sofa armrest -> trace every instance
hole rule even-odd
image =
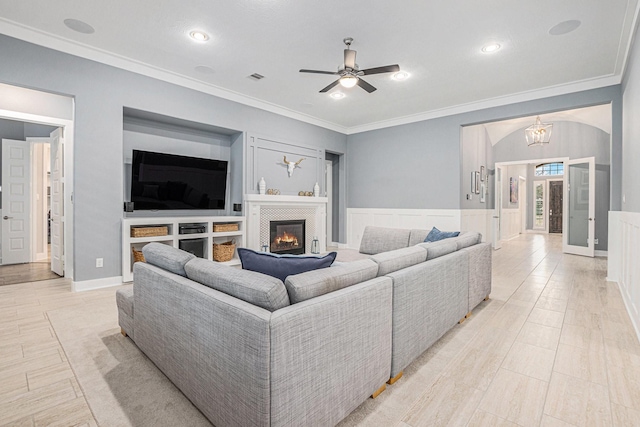
[[[391,356],[391,335],[392,283],[389,278],[379,277],[281,309],[273,313],[271,324],[271,402],[272,426],[291,425],[335,425],[389,379]]]
[[[189,399],[216,425],[234,426],[249,425],[270,425],[270,388],[269,365],[270,350],[269,331],[270,312],[180,276],[147,264],[135,263],[135,285],[135,343]]]

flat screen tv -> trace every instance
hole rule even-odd
[[[134,210],[199,210],[206,209],[219,210],[225,208],[225,203],[227,172],[228,161],[190,157],[137,150],[133,150],[131,190],[131,200],[134,204]]]

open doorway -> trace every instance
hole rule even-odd
[[[53,216],[52,206],[61,203],[63,195],[51,191],[53,182],[61,183],[60,168],[55,166],[51,156],[52,143],[61,156],[60,146],[62,130],[54,126],[43,125],[4,119],[0,119],[1,152],[0,211],[2,226],[0,230],[0,285],[20,283],[64,277],[64,266],[60,261],[64,253],[63,240],[52,231]],[[57,244],[56,249],[51,251],[52,243]]]

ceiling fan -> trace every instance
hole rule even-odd
[[[301,69],[300,72],[307,73],[339,75],[340,78],[322,89],[320,93],[327,92],[339,84],[346,88],[350,88],[357,85],[370,93],[376,90],[376,88],[362,79],[360,76],[393,72],[397,72],[401,69],[398,64],[360,70],[355,62],[356,56],[356,51],[349,49],[354,38],[345,38],[343,41],[347,47],[344,51],[344,63],[339,67],[337,72],[313,70]]]

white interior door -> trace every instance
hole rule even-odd
[[[333,241],[332,226],[332,217],[333,219],[332,210],[332,161],[326,161],[325,166],[325,195],[328,200],[327,207],[326,220],[327,240],[326,238],[327,245],[332,245]]]
[[[580,255],[593,257],[595,253],[595,161],[594,157],[566,161],[564,166],[565,176],[564,182],[563,231],[563,252]]]
[[[495,174],[495,195],[494,199],[495,207],[494,205],[493,226],[493,249],[497,250],[501,248],[501,220],[502,198],[502,169],[496,165]]]
[[[30,183],[31,171],[30,144],[25,141],[2,139],[2,146],[2,261],[3,265],[23,263],[31,262],[30,211]]]
[[[64,276],[64,205],[63,201],[64,189],[64,177],[63,173],[64,167],[63,149],[64,145],[62,130],[63,129],[59,128],[50,134],[51,140],[50,150],[51,190],[51,271],[61,276]]]

